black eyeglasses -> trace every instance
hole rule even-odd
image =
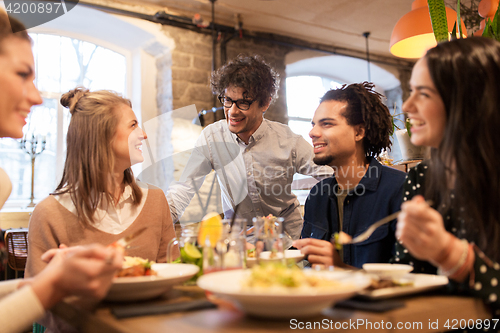
[[[231,108],[233,104],[236,104],[237,108],[243,111],[245,111],[249,109],[251,105],[256,100],[247,100],[243,99],[233,100],[231,98],[224,96],[219,96],[218,98],[221,103],[226,108]]]

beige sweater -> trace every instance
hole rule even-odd
[[[125,255],[130,256],[136,256],[158,262],[166,262],[166,255],[168,243],[174,238],[175,234],[167,201],[162,190],[149,185],[149,191],[143,208],[136,219],[126,230],[119,234],[110,234],[102,231],[92,226],[84,226],[75,215],[62,206],[54,197],[50,196],[36,205],[29,223],[28,242],[28,256],[25,274],[30,277],[35,275],[43,269],[47,264],[40,259],[43,253],[49,249],[56,248],[61,244],[72,246],[96,243],[107,245],[123,237],[131,234],[145,226],[148,229],[130,243],[130,248],[126,250]]]

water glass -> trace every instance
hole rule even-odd
[[[257,217],[253,218],[253,222],[255,238],[255,255],[258,263],[262,252],[267,251],[271,252],[270,258],[282,259],[282,260],[285,265],[284,244],[286,236],[283,231],[283,225],[284,219],[281,217]]]
[[[245,239],[247,219],[236,218],[232,226],[231,225],[231,220],[228,219],[222,220],[223,226],[223,234],[220,240],[213,246],[206,244],[203,247],[203,274],[222,270],[237,269],[245,268],[246,256],[246,244]]]
[[[202,253],[202,247],[197,242],[199,224],[190,224],[182,227],[180,236],[171,240],[167,248],[167,263],[185,263],[197,265],[200,269],[198,274],[192,279],[195,280],[202,274],[202,266],[203,262]],[[176,252],[176,247],[179,247],[180,252],[180,256],[176,258],[172,256]]]

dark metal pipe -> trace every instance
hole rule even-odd
[[[226,38],[223,39],[220,44],[220,50],[221,56],[220,54],[221,60],[221,65],[225,64],[227,60],[227,43],[231,40],[236,36],[237,32],[235,32],[235,33]]]
[[[216,67],[216,49],[217,37],[215,27],[215,2],[218,0],[210,0],[210,1],[212,5],[212,19],[211,23],[212,39],[212,71],[215,71]]]
[[[108,12],[121,15],[142,19],[156,23],[177,27],[205,34],[212,34],[212,29],[222,33],[233,34],[238,30],[232,27],[211,23],[209,27],[205,28],[201,28],[192,23],[191,19],[183,17],[168,14],[163,11],[160,11],[154,15],[148,15],[116,8],[93,4],[85,3],[80,1],[78,4]],[[279,45],[290,47],[317,51],[326,53],[351,57],[366,60],[366,54],[362,51],[342,47],[338,47],[325,44],[311,43],[300,39],[274,34],[243,30],[243,34],[244,38],[268,42]],[[399,68],[411,69],[414,65],[414,61],[374,54],[370,54],[371,62],[393,66]],[[66,2],[76,2],[72,0],[66,0]]]
[[[215,2],[218,0],[210,0],[210,1],[212,5],[212,20],[211,24],[212,36],[212,72],[216,70],[216,53],[217,39],[217,35],[215,27]],[[213,97],[213,102],[212,104],[214,108],[216,105],[217,99],[215,95]]]
[[[368,38],[370,34],[370,32],[364,32],[363,35],[365,37],[366,41],[366,58],[367,64],[368,78],[368,82],[371,82],[371,78],[370,63],[370,58],[369,47]]]

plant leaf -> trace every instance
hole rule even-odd
[[[482,37],[485,37],[492,38],[491,31],[491,20],[488,18],[487,18],[485,23],[485,27],[482,34]]]
[[[411,138],[411,125],[410,120],[411,119],[407,118],[405,124],[406,129],[409,137]]]
[[[500,2],[499,5],[495,14],[492,24],[491,24],[493,32],[493,38],[497,39],[495,40],[500,40]]]
[[[451,35],[451,40],[456,40],[457,38],[456,33],[457,23],[455,22]]]
[[[447,22],[445,5],[443,0],[427,0],[428,4],[429,12],[433,29],[434,35],[438,43],[448,41],[448,27]]]
[[[401,129],[397,126],[395,120],[398,119],[393,117],[392,120],[392,133],[390,133],[391,135],[395,133],[396,129],[399,130]]]
[[[493,39],[495,39],[495,35],[494,34],[492,25],[490,24],[488,27],[488,37],[489,37]]]
[[[396,129],[399,129],[395,122],[395,119],[397,119],[398,114],[396,114],[397,108],[397,104],[395,101],[393,109],[393,114],[391,114],[392,130],[393,131],[389,134],[392,135],[395,133]]]
[[[458,24],[458,30],[457,28],[459,35],[458,39],[459,38],[461,39],[463,35],[462,31],[461,22],[460,4],[460,0],[458,0],[457,5],[457,20],[455,23],[455,28]],[[452,38],[457,35],[455,30],[452,34]]]

